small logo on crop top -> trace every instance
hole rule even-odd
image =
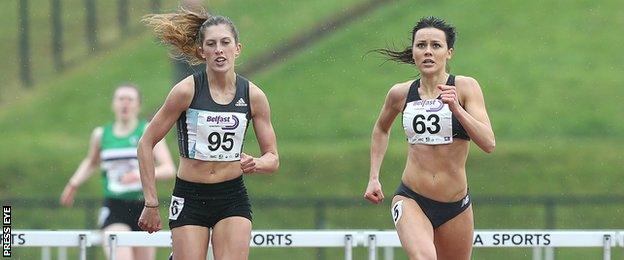
[[[224,116],[219,115],[215,116],[207,116],[206,121],[210,123],[213,123],[213,126],[216,126],[221,127],[222,130],[231,130],[236,129],[239,125],[239,119],[234,115],[228,116]]]
[[[240,98],[235,104],[235,106],[247,106],[247,105],[243,98]]]

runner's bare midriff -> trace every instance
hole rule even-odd
[[[469,149],[469,141],[457,139],[453,143],[442,145],[429,145],[419,144],[409,145],[408,150],[408,157],[405,169],[402,176],[402,182],[408,187],[418,194],[437,201],[446,202],[454,202],[460,200],[466,195],[467,189],[467,183],[465,166]]]
[[[200,183],[218,183],[234,179],[242,175],[242,173],[240,161],[224,162],[218,162],[195,160],[181,157],[179,166],[178,177],[186,181]]]

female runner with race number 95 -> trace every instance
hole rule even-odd
[[[146,203],[139,221],[140,227],[151,233],[161,229],[161,223],[157,208],[158,202],[155,188],[153,160],[150,152],[155,144],[164,137],[176,122],[180,153],[180,163],[169,211],[169,224],[172,234],[174,259],[205,259],[209,241],[212,245],[215,259],[248,259],[252,222],[252,210],[242,175],[254,173],[270,173],[276,171],[279,165],[275,133],[271,124],[269,102],[261,89],[235,72],[235,62],[242,49],[234,24],[227,18],[182,9],[175,13],[149,15],[144,20],[164,43],[172,46],[174,53],[184,58],[192,64],[206,63],[206,69],[184,79],[173,88],[140,141],[138,148],[141,178]],[[242,148],[247,126],[252,121],[262,155],[257,158],[244,154]]]

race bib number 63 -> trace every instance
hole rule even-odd
[[[430,100],[419,100],[408,103],[404,111],[403,118],[403,124],[410,144],[427,144],[431,145],[452,143],[452,113],[446,104],[437,98]]]

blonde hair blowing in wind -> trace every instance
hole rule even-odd
[[[156,14],[150,14],[146,15],[142,18],[142,22],[151,27],[161,42],[172,47],[170,50],[170,54],[173,58],[183,60],[192,65],[197,65],[204,62],[203,58],[199,55],[199,49],[203,35],[202,31],[204,22],[211,17],[209,13],[202,8],[197,11],[192,11],[181,7],[176,13]]]

